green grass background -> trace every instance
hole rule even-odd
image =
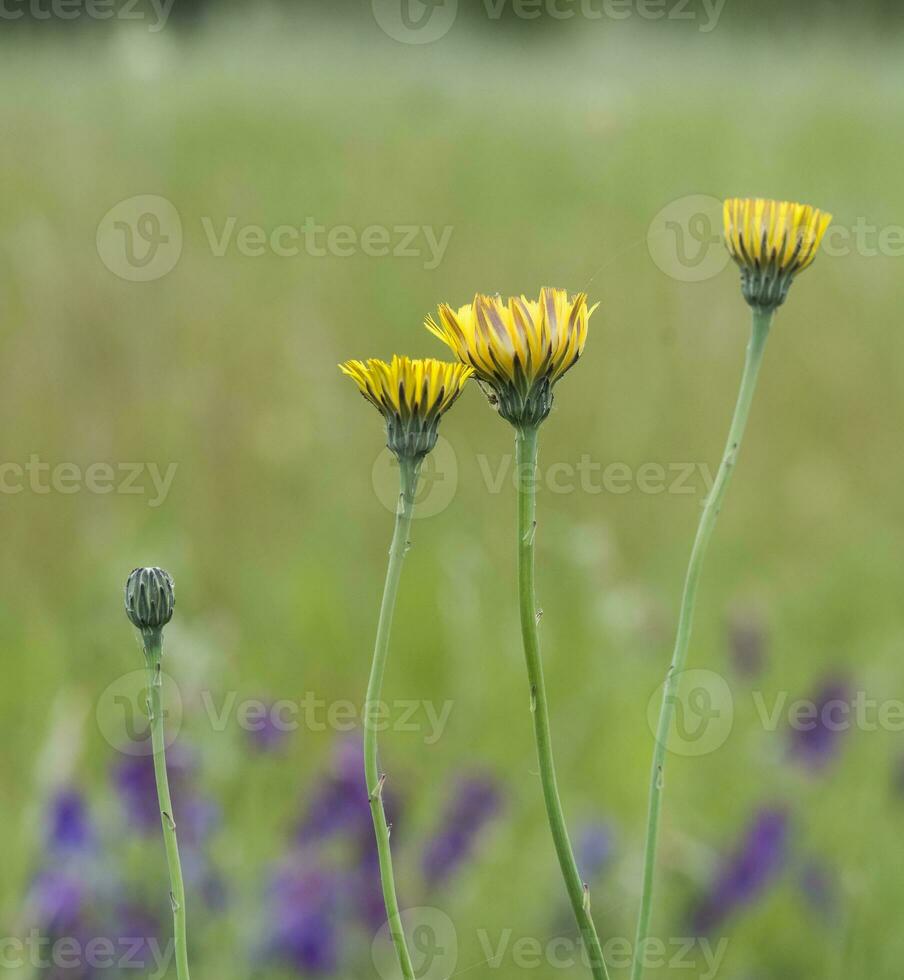
[[[762,195],[809,201],[832,210],[841,226],[904,224],[898,121],[904,108],[899,38],[823,27],[812,35],[767,24],[735,32],[729,10],[713,33],[641,23],[590,24],[539,34],[455,31],[434,46],[401,46],[378,31],[365,10],[340,21],[236,22],[188,35],[102,28],[81,36],[3,38],[0,66],[0,405],[4,461],[178,463],[171,494],[159,509],[146,496],[24,493],[2,496],[0,832],[5,842],[0,917],[14,931],[40,846],[38,811],[49,786],[74,778],[103,800],[112,751],[94,718],[100,691],[140,662],[119,594],[131,566],[163,563],[179,584],[167,658],[187,702],[182,736],[203,749],[203,781],[226,811],[213,852],[248,913],[238,931],[226,920],[198,921],[193,950],[197,978],[247,975],[234,949],[251,940],[262,869],[280,855],[303,793],[328,759],[335,733],[298,732],[283,759],[254,758],[234,725],[215,734],[199,708],[198,691],[333,701],[363,695],[392,518],[372,489],[372,468],[382,445],[381,422],[334,367],[344,357],[443,354],[419,324],[438,301],[465,302],[476,290],[533,293],[545,283],[586,290],[598,302],[584,359],[562,384],[541,441],[541,462],[718,463],[749,329],[733,267],[699,284],[674,280],[655,267],[645,243],[650,220],[669,202],[687,195]],[[904,737],[895,731],[849,732],[837,765],[812,779],[783,763],[785,731],[764,732],[744,683],[730,669],[725,625],[736,609],[757,609],[769,627],[769,668],[752,686],[766,698],[807,696],[828,672],[845,670],[872,699],[902,698],[901,256],[820,256],[778,316],[742,456],[705,570],[690,661],[726,675],[736,696],[735,728],[725,745],[706,757],[670,759],[655,928],[663,936],[683,935],[687,906],[757,805],[784,800],[794,808],[794,853],[826,860],[839,872],[841,919],[828,927],[803,905],[790,872],[764,900],[728,924],[723,978],[898,978],[904,944],[899,927],[902,808],[890,789]],[[441,903],[459,928],[459,971],[485,975],[477,929],[546,938],[561,890],[540,807],[514,597],[514,491],[488,492],[479,454],[494,468],[513,441],[475,387],[442,424],[457,461],[457,491],[445,511],[416,523],[397,614],[386,696],[455,702],[446,732],[430,747],[419,732],[384,736],[384,765],[412,790],[411,838],[429,828],[454,772],[478,762],[498,773],[510,794],[507,815]],[[602,816],[618,827],[618,863],[593,895],[602,934],[633,935],[651,739],[646,707],[663,677],[701,495],[647,494],[540,493],[538,551],[543,640],[564,803],[571,823]],[[449,251],[434,271],[415,258],[212,255],[199,221],[298,225],[310,214],[324,225],[453,225]],[[102,265],[94,245],[98,221],[118,200],[145,193],[165,195],[181,212],[185,248],[176,270],[152,284],[121,282]],[[162,862],[153,854],[150,881],[165,895]],[[399,861],[402,887],[414,874],[412,850]],[[509,962],[490,975],[522,976]]]

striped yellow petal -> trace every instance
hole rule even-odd
[[[742,270],[742,287],[745,297],[751,305],[774,309],[783,302],[793,278],[811,264],[832,218],[831,214],[808,205],[785,201],[731,198],[725,201],[723,210],[725,241],[729,253]]]
[[[386,420],[390,447],[397,455],[420,458],[435,446],[437,423],[459,396],[473,371],[468,365],[429,359],[416,359],[395,355],[388,363],[379,359],[351,360],[339,365],[340,370],[355,381],[363,396],[381,412]]]
[[[427,329],[450,347],[462,363],[471,367],[476,377],[493,392],[494,401],[502,415],[515,424],[537,423],[548,414],[552,399],[551,388],[580,357],[586,341],[588,322],[595,306],[588,309],[586,295],[581,293],[571,297],[563,289],[543,288],[536,300],[521,296],[508,298],[478,294],[471,303],[456,309],[446,304],[439,306],[437,318],[428,317],[425,322]]]
[[[472,372],[468,366],[431,359],[413,359],[397,355],[388,363],[379,359],[351,360],[339,365],[341,371],[356,382],[362,394],[381,411],[406,416],[419,415],[423,417],[444,413],[458,397]]]

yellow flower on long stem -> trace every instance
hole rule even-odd
[[[586,341],[589,318],[595,307],[588,309],[585,293],[571,297],[562,289],[543,288],[535,301],[522,296],[508,299],[477,294],[473,302],[456,310],[447,305],[440,305],[437,320],[427,317],[426,327],[453,350],[462,363],[469,366],[501,416],[515,427],[518,515],[517,535],[519,612],[530,695],[531,711],[543,799],[552,841],[567,894],[584,944],[588,963],[595,980],[610,980],[602,947],[591,913],[589,888],[582,880],[572,847],[558,789],[550,726],[550,710],[540,650],[539,618],[534,581],[536,522],[536,493],[539,426],[551,410],[554,384],[580,359]]]
[[[378,359],[351,360],[339,365],[340,370],[355,381],[364,397],[381,412],[386,420],[389,448],[400,457],[423,458],[435,445],[439,419],[458,398],[472,372],[469,366],[432,359],[414,359],[395,355],[389,363]]]
[[[376,359],[366,361],[352,360],[339,365],[341,371],[353,379],[364,397],[380,411],[386,422],[389,448],[399,457],[400,491],[364,709],[364,773],[375,836],[382,891],[388,926],[404,980],[416,980],[417,976],[407,944],[395,885],[390,844],[390,830],[383,803],[383,789],[387,776],[379,765],[377,739],[379,727],[383,679],[388,656],[392,621],[404,558],[410,546],[409,536],[423,459],[435,446],[439,420],[458,398],[473,370],[466,365],[394,356],[389,363]]]
[[[791,280],[811,264],[832,216],[808,205],[753,199],[729,199],[724,206],[726,248],[741,268],[742,294],[752,308],[752,327],[737,399],[722,459],[700,518],[687,569],[672,658],[665,680],[649,783],[649,799],[642,888],[631,980],[642,980],[644,973],[643,951],[650,937],[654,885],[667,750],[690,645],[696,600],[705,556],[738,458],[775,310],[785,299]]]
[[[723,212],[726,247],[733,259],[741,267],[743,296],[751,306],[774,310],[783,303],[793,278],[808,267],[814,260],[819,246],[832,219],[832,215],[809,205],[760,199],[733,199],[725,200]]]
[[[438,306],[438,320],[428,316],[424,325],[450,347],[462,362],[470,366],[502,416],[515,425],[537,425],[548,415],[552,404],[552,388],[580,357],[586,341],[589,317],[596,307],[587,308],[586,294],[580,293],[571,298],[563,289],[543,288],[535,301],[522,296],[504,300],[499,297],[478,294],[472,303],[455,309],[446,304]]]

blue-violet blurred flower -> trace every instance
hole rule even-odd
[[[480,775],[459,779],[437,831],[426,847],[422,861],[422,868],[425,879],[431,886],[436,885],[448,878],[471,855],[477,839],[484,828],[497,814],[501,806],[501,793],[495,781],[486,776]]]
[[[736,849],[726,857],[708,893],[699,904],[693,916],[693,925],[699,935],[710,933],[740,908],[748,905],[758,898],[778,876],[786,862],[789,833],[789,815],[783,808],[763,808],[756,813]]]

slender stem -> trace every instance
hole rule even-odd
[[[534,585],[534,543],[536,524],[536,475],[538,432],[537,426],[516,429],[516,457],[518,480],[518,547],[519,595],[522,636],[531,694],[531,707],[543,794],[550,829],[565,885],[587,952],[593,976],[599,980],[608,980],[608,974],[598,936],[590,912],[589,890],[581,879],[569,838],[558,790],[551,741],[548,703],[540,652],[537,610]]]
[[[673,656],[666,679],[654,751],[649,790],[649,804],[644,863],[643,885],[634,952],[632,980],[640,980],[643,974],[643,948],[649,936],[658,836],[667,745],[681,673],[685,666],[692,627],[695,602],[704,558],[736,462],[752,401],[773,314],[767,311],[754,310],[753,324],[737,401],[724,453],[713,486],[702,513],[687,569]]]
[[[405,980],[415,980],[415,974],[403,931],[394,880],[389,838],[390,832],[383,805],[382,793],[385,776],[379,770],[377,739],[381,692],[388,652],[392,620],[404,556],[409,546],[409,535],[420,464],[412,460],[400,459],[401,486],[377,631],[364,712],[364,746],[366,782],[376,838],[383,895],[390,933]]]
[[[148,679],[148,704],[156,785],[170,882],[170,898],[173,912],[175,957],[178,980],[189,980],[189,972],[187,951],[185,894],[177,842],[176,827],[169,787],[165,756],[164,716],[161,699],[161,675],[162,633],[158,630],[145,632],[143,638]]]

